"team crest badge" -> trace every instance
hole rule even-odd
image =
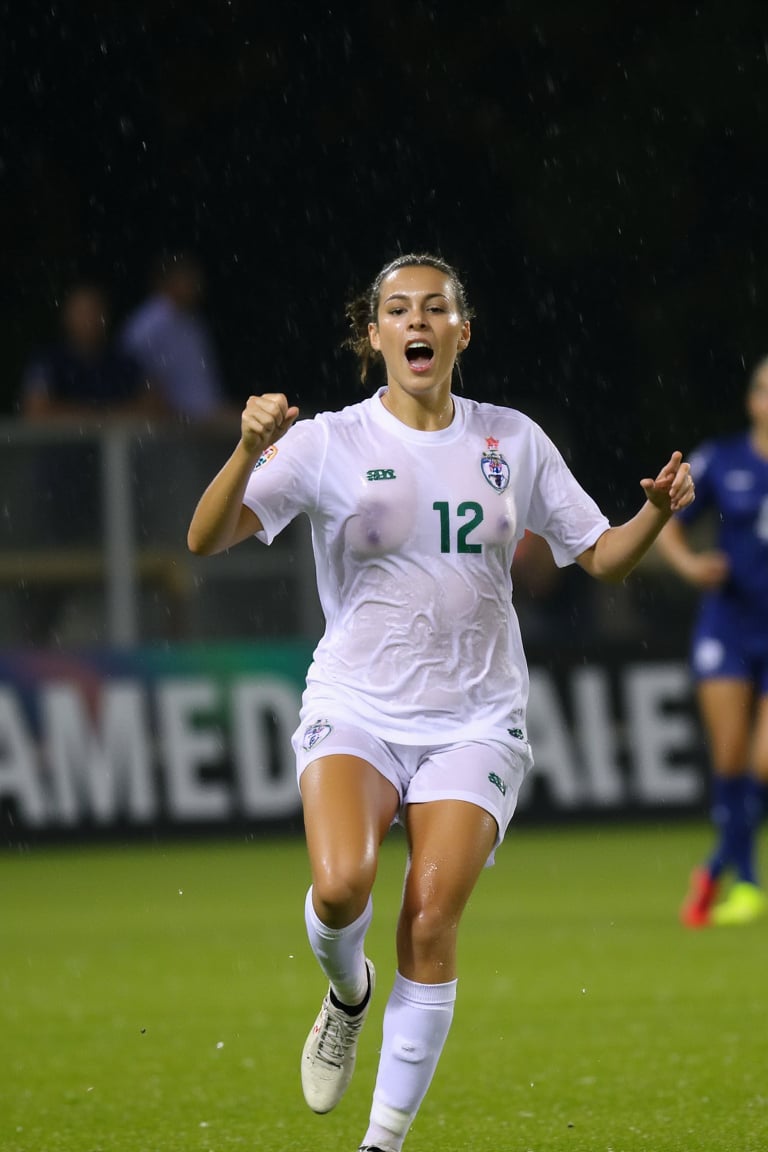
[[[481,469],[486,480],[494,490],[502,492],[507,488],[510,480],[510,469],[503,455],[498,451],[499,440],[489,436],[486,440],[486,449],[481,456]]]
[[[303,749],[307,751],[311,750],[331,733],[332,729],[332,725],[326,720],[322,720],[307,726],[304,732],[302,744]]]

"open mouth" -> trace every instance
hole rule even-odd
[[[434,351],[426,342],[416,341],[407,346],[405,352],[406,358],[412,368],[416,371],[424,371],[429,367],[434,357]]]

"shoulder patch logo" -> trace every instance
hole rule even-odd
[[[502,492],[507,488],[510,480],[510,469],[504,457],[498,449],[499,441],[489,436],[486,440],[486,448],[481,457],[481,469],[486,480],[494,490]]]
[[[332,725],[326,720],[321,720],[312,724],[308,725],[305,729],[302,742],[302,748],[308,752],[312,749],[332,732]]]
[[[278,447],[273,444],[265,449],[256,462],[254,467],[254,471],[270,462],[278,453]]]

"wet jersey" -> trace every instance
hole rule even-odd
[[[311,523],[319,596],[327,624],[308,673],[302,715],[342,714],[386,740],[409,744],[479,738],[494,730],[511,729],[522,737],[528,693],[528,673],[512,599],[511,564],[516,545],[527,528],[546,537],[558,565],[564,566],[597,540],[609,523],[575,479],[554,444],[534,422],[515,410],[454,396],[454,418],[449,428],[429,432],[414,430],[396,419],[382,404],[381,391],[359,404],[299,422],[257,461],[243,500],[264,525],[259,537],[268,543],[299,513],[306,513]]]
[[[729,576],[722,588],[702,595],[700,620],[706,620],[709,632],[722,616],[721,625],[732,634],[734,629],[753,639],[760,635],[764,647],[768,632],[768,461],[754,453],[748,433],[705,443],[690,456],[690,464],[696,487],[696,501],[677,516],[684,523],[691,523],[706,512],[714,512],[717,520],[717,547],[728,556]]]

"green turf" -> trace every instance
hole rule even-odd
[[[5,1152],[221,1152],[354,1152],[365,1130],[383,1006],[394,963],[392,939],[403,866],[403,842],[395,835],[383,851],[368,949],[379,969],[379,991],[363,1038],[355,1081],[335,1113],[317,1118],[302,1104],[297,1059],[325,987],[305,942],[302,909],[308,869],[300,840],[36,850],[0,857],[0,1148]],[[408,1152],[762,1152],[768,1145],[766,921],[746,928],[687,933],[676,922],[677,907],[691,866],[710,842],[706,827],[624,828],[610,826],[566,830],[515,829],[482,880],[465,917],[460,948],[461,975],[454,1026],[433,1085],[406,1144]]]

